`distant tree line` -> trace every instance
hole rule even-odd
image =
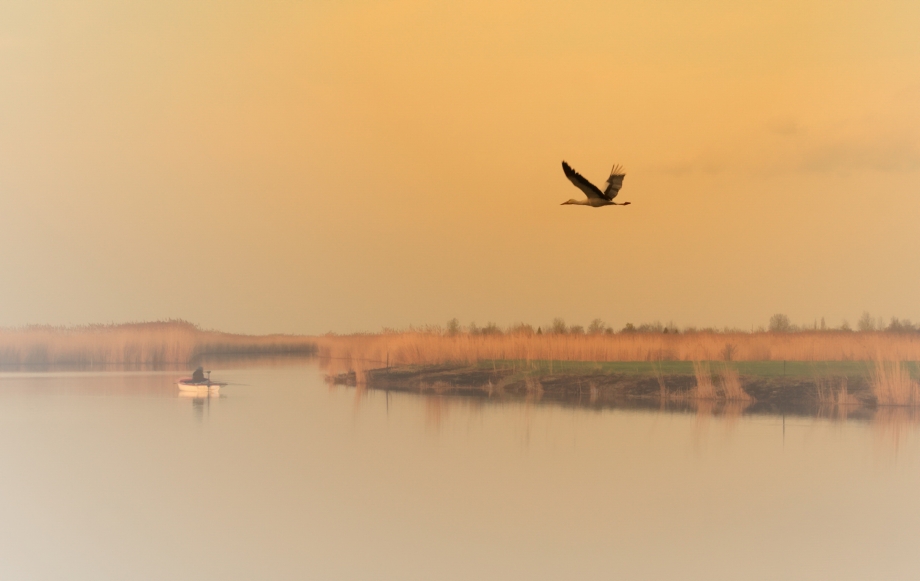
[[[805,324],[797,325],[785,314],[777,313],[770,317],[768,326],[748,329],[703,327],[705,328],[689,327],[679,328],[672,322],[664,324],[658,321],[636,325],[628,322],[618,331],[599,318],[594,318],[587,327],[578,324],[568,325],[563,318],[556,318],[547,326],[535,326],[525,323],[516,323],[503,328],[492,321],[481,326],[473,322],[463,326],[456,317],[448,321],[446,327],[428,326],[412,330],[451,335],[466,333],[474,335],[496,335],[509,334],[532,335],[546,334],[591,335],[609,335],[627,333],[659,333],[663,334],[692,333],[733,333],[758,332],[789,333],[819,331],[853,332],[854,330],[845,319],[837,328],[828,326],[824,318],[817,319],[810,325]],[[893,317],[886,323],[881,317],[875,318],[865,311],[857,322],[855,331],[864,332],[888,332],[899,333],[920,332],[920,324],[913,324],[910,320]]]
[[[602,319],[596,318],[586,327],[577,324],[569,325],[561,318],[556,318],[548,325],[535,327],[531,324],[523,323],[512,324],[504,329],[491,321],[482,327],[473,322],[466,326],[461,325],[458,319],[454,318],[448,321],[446,328],[442,331],[449,335],[465,333],[480,335],[516,334],[531,335],[547,334],[594,335],[612,335],[616,333],[677,333],[681,332],[673,322],[665,324],[658,322],[642,324],[638,326],[628,323],[618,331],[605,323]],[[441,331],[440,328],[425,327],[427,331]]]
[[[882,317],[874,317],[868,312],[864,312],[857,321],[856,332],[882,332],[901,333],[920,332],[920,324],[914,324],[908,319],[900,319],[896,317],[891,317],[887,324]],[[829,331],[850,332],[854,331],[847,320],[843,321],[839,327],[832,328],[827,325],[823,316],[819,321],[815,320],[812,325],[794,325],[788,316],[778,313],[770,318],[768,331],[783,333],[814,331]]]

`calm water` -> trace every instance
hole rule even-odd
[[[219,400],[178,397],[174,373],[0,374],[0,579],[920,579],[920,430],[909,416],[870,421],[803,419],[782,418],[591,410],[521,403],[493,403],[326,387],[317,368],[306,366],[215,370],[213,377],[243,384],[225,387]]]

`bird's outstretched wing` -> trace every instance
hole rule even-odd
[[[608,178],[606,188],[604,192],[605,197],[610,200],[614,199],[617,195],[622,186],[625,175],[620,165],[614,165]]]
[[[566,176],[573,184],[585,193],[588,198],[604,199],[608,199],[600,189],[596,187],[564,161],[561,163]]]

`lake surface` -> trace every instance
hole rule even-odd
[[[221,398],[182,398],[173,384],[178,373],[0,373],[0,579],[741,579],[920,579],[920,431],[915,414],[904,412],[858,420],[607,410],[378,392],[326,385],[318,368],[310,364],[241,368],[228,365],[211,376],[239,384],[222,388]]]

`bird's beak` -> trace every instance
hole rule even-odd
[[[564,202],[559,205],[566,205],[570,203],[567,201]]]

